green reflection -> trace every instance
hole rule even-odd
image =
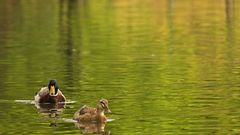
[[[160,1],[156,0],[135,0],[131,1],[123,0],[103,1],[85,0],[43,0],[39,1],[13,0],[1,0],[0,5],[0,92],[0,134],[43,134],[47,133],[72,134],[82,133],[74,124],[59,120],[56,128],[49,127],[49,119],[43,119],[33,105],[12,102],[18,99],[32,100],[35,92],[50,79],[54,78],[58,80],[60,88],[68,99],[77,102],[66,107],[61,117],[66,118],[71,118],[76,110],[84,104],[95,106],[97,100],[103,97],[109,99],[109,105],[113,113],[107,116],[115,120],[106,124],[104,128],[114,134],[239,134],[239,84],[240,79],[239,66],[240,50],[239,45],[239,1],[233,0],[211,0],[195,1],[183,0],[179,1],[169,0]]]

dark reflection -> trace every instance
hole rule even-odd
[[[226,26],[231,26],[232,22],[233,10],[233,0],[225,0],[226,8],[226,17],[227,23],[228,25]]]
[[[88,122],[90,123],[84,123],[79,122],[75,123],[75,126],[82,131],[83,134],[88,133],[93,134],[91,133],[102,135],[110,135],[111,132],[110,131],[106,131],[104,130],[105,126],[106,123],[92,123]]]
[[[225,0],[226,10],[225,8],[226,16],[226,24],[227,32],[226,37],[228,48],[228,53],[227,51],[229,66],[230,64],[229,72],[232,72],[231,69],[234,64],[233,63],[234,56],[233,55],[234,39],[233,24],[233,0]]]
[[[71,57],[73,54],[73,47],[72,30],[72,25],[71,21],[72,17],[72,11],[74,7],[75,4],[76,6],[76,0],[70,0],[72,1],[64,0],[60,0],[60,10],[59,15],[60,21],[59,19],[60,24],[59,29],[60,27],[60,44],[63,45],[63,46],[66,56],[70,56],[67,58],[71,59]]]
[[[172,11],[173,13],[172,9],[173,5],[173,1],[172,0],[168,0],[167,3],[167,14],[168,34],[169,38],[168,39],[168,50],[169,54],[172,54],[172,51],[174,47],[173,44],[173,40],[171,39],[174,39],[174,31],[173,26],[174,28],[173,24],[174,26],[173,21],[173,15]]]
[[[74,45],[74,34],[73,32],[75,25],[74,25],[77,20],[78,16],[76,16],[78,7],[78,1],[76,0],[70,0],[72,1],[66,0],[60,0],[59,21],[59,31],[60,36],[59,40],[60,48],[59,47],[61,54],[62,52],[63,66],[65,67],[66,71],[65,71],[67,74],[64,79],[66,80],[68,87],[74,87],[74,77],[76,72],[78,72],[79,71],[74,71],[74,62],[75,64],[77,63],[73,60],[76,59],[79,61],[78,57],[73,56],[79,52],[77,45]]]
[[[232,42],[233,33],[232,29],[233,31],[233,0],[225,0],[226,10],[226,18],[227,32],[227,40],[230,42]]]
[[[65,104],[63,103],[47,104],[40,104],[36,103],[35,105],[39,113],[44,114],[50,119],[50,125],[48,126],[57,126],[57,123],[58,119],[62,118],[61,117],[61,115],[65,107]]]
[[[6,72],[9,68],[8,64],[10,63],[6,60],[8,55],[7,47],[9,43],[8,42],[8,41],[12,35],[11,34],[11,28],[13,27],[10,20],[12,20],[14,17],[14,13],[17,7],[18,11],[19,10],[18,6],[13,7],[15,6],[13,5],[18,5],[19,3],[18,1],[10,0],[6,1],[1,1],[0,6],[2,3],[2,8],[0,14],[0,27],[1,25],[0,32],[0,51],[1,49],[0,58],[0,63],[1,61],[0,68],[1,75],[0,78],[0,87],[3,88],[7,87],[4,81],[6,77],[7,79]],[[3,90],[5,90],[6,89],[2,89],[2,91],[0,97],[4,97]],[[3,60],[4,62],[4,63],[2,62]]]

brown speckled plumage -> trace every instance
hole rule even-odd
[[[102,99],[98,101],[97,106],[96,108],[95,108],[84,106],[77,111],[74,115],[73,119],[78,121],[79,122],[94,122],[92,121],[99,122],[106,122],[107,119],[105,115],[104,116],[104,112],[110,112],[109,108],[108,107],[108,101],[106,99]]]

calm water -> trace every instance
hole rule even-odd
[[[71,121],[74,112],[83,105],[95,106],[98,99],[103,97],[109,99],[109,105],[112,113],[106,115],[114,120],[103,125],[105,134],[119,135],[198,134],[240,134],[240,9],[240,1],[236,0],[142,0],[61,0],[0,0],[0,7],[0,134],[82,134],[87,131],[79,129],[77,124]],[[69,101],[77,101],[67,104],[58,117],[50,117],[46,114],[40,113],[31,101],[35,93],[42,85],[46,85],[51,78],[57,79],[61,89]],[[15,102],[15,100],[25,101],[27,102]]]

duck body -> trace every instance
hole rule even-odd
[[[79,122],[105,122],[107,119],[103,112],[98,112],[96,108],[89,107],[85,106],[84,105],[81,109],[74,114],[74,120],[77,120]]]
[[[38,93],[36,94],[34,98],[36,103],[54,103],[65,102],[66,100],[65,96],[62,93],[58,88],[58,86],[56,80],[50,80],[48,87],[42,87]]]
[[[108,107],[108,101],[105,99],[101,99],[97,104],[97,108],[90,107],[86,106],[86,105],[81,108],[76,112],[75,113],[73,117],[73,119],[78,121],[79,122],[97,122],[101,123],[106,122],[107,119],[105,115],[104,116],[104,112],[111,112]]]
[[[40,103],[52,103],[65,102],[66,100],[65,96],[64,96],[60,90],[59,89],[57,94],[53,96],[49,94],[49,92],[48,87],[42,87],[44,88],[40,88],[42,89],[36,94],[34,98],[35,98],[35,102]]]

